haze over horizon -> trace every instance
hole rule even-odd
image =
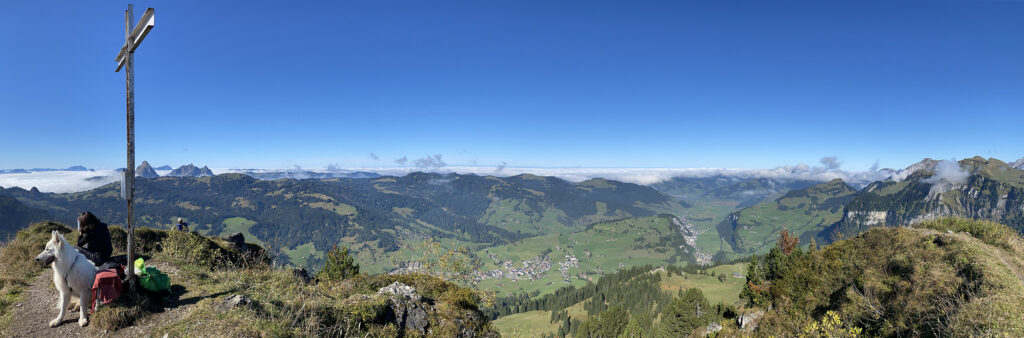
[[[785,8],[757,2],[624,4],[583,2],[351,3],[324,2],[227,4],[194,1],[164,2],[136,2],[136,19],[147,6],[156,8],[157,25],[136,53],[136,160],[159,159],[154,165],[193,163],[218,168],[251,168],[415,166],[417,160],[458,165],[565,168],[766,168],[803,163],[817,166],[822,157],[837,156],[845,170],[864,171],[875,165],[899,169],[924,158],[996,157],[1010,162],[1024,155],[1024,80],[1024,49],[1014,31],[1024,34],[1024,2],[909,2],[803,3]],[[0,114],[7,128],[0,136],[0,168],[66,167],[77,163],[92,168],[115,168],[124,166],[124,74],[114,72],[113,58],[123,41],[123,5],[58,1],[43,8],[29,1],[0,3],[0,88]]]

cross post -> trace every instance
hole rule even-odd
[[[133,208],[135,172],[134,143],[134,52],[139,45],[155,24],[154,9],[148,8],[138,23],[132,27],[134,5],[129,4],[125,14],[125,42],[115,59],[117,66],[115,72],[119,72],[122,67],[125,69],[126,81],[127,158],[127,164],[125,170],[125,197],[127,201],[127,247],[126,254],[128,269],[127,274],[130,279],[134,274],[134,225],[134,212]],[[129,283],[129,288],[134,288],[134,283]]]

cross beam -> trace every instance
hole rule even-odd
[[[115,59],[117,63],[117,67],[114,72],[119,72],[126,62],[126,55],[134,52],[155,25],[154,8],[148,8],[130,33]],[[129,20],[131,14],[125,19]],[[131,4],[128,8],[132,8]],[[130,23],[129,21],[126,25]]]
[[[126,83],[127,161],[125,173],[125,190],[124,194],[127,201],[127,247],[126,253],[129,281],[134,275],[134,212],[133,208],[135,175],[134,138],[134,52],[155,25],[154,8],[148,8],[133,29],[131,24],[134,11],[133,5],[129,4],[125,14],[125,41],[116,58],[117,66],[115,72],[125,69]],[[128,288],[133,292],[135,286],[133,282],[129,282]]]

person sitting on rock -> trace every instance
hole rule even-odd
[[[182,218],[178,218],[177,229],[179,231],[188,232],[189,230],[188,224],[185,222],[184,222]]]
[[[112,252],[111,236],[107,225],[99,220],[95,215],[88,211],[84,211],[78,218],[78,225],[80,233],[77,244],[77,249],[81,252],[97,266],[101,265],[109,260]]]

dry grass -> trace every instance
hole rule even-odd
[[[429,314],[432,336],[454,336],[466,329],[482,335],[494,331],[475,305],[481,300],[478,295],[454,284],[426,275],[395,275],[361,276],[337,283],[304,284],[285,270],[241,270],[222,270],[206,273],[196,270],[182,270],[189,285],[215,297],[206,298],[198,303],[196,309],[179,322],[160,328],[158,334],[168,333],[172,336],[250,336],[254,335],[277,336],[347,336],[394,337],[400,334],[397,327],[390,322],[391,311],[387,297],[376,294],[378,289],[398,281],[413,287],[433,305]],[[252,305],[221,312],[216,308],[231,294],[244,294],[253,300]]]
[[[150,301],[148,297],[141,295],[134,295],[126,292],[117,300],[111,303],[101,306],[90,318],[90,327],[96,330],[103,331],[113,331],[133,325],[135,322],[148,314],[147,310],[150,305]]]

